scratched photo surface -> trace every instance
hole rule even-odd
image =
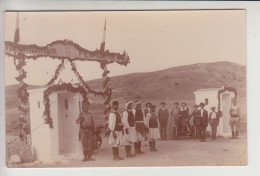
[[[246,23],[245,10],[179,10],[177,11],[103,11],[59,12],[5,12],[5,81],[6,149],[6,166],[12,168],[67,167],[129,167],[170,166],[247,166],[246,51]]]

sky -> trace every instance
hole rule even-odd
[[[105,19],[107,20],[106,33],[106,44],[105,49],[115,52],[121,52],[126,51],[130,58],[130,64],[125,67],[115,63],[107,65],[110,72],[109,76],[119,75],[137,72],[149,72],[177,66],[186,65],[197,63],[205,63],[221,61],[230,61],[242,65],[246,65],[246,19],[244,10],[193,10],[184,11],[116,11],[62,12],[19,12],[20,44],[36,44],[40,46],[44,46],[56,40],[72,40],[88,50],[94,50],[100,47],[103,37],[103,32]],[[27,72],[26,84],[43,85],[47,83],[54,74],[56,68],[60,61],[48,58],[40,58],[34,61],[27,59],[27,65],[24,67]],[[79,71],[85,80],[97,79],[102,77],[102,71],[98,63],[92,62],[77,62],[76,64]],[[5,41],[13,41],[16,24],[16,12],[5,12]],[[18,74],[13,63],[13,58],[5,56],[5,79],[6,85],[17,84],[15,78]],[[76,78],[70,68],[69,62],[61,73],[60,78],[65,82],[77,82]]]

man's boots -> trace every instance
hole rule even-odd
[[[117,160],[115,161],[119,160],[118,156],[117,155],[117,149],[119,148],[115,147],[112,147],[113,155],[113,160]]]
[[[125,145],[126,157],[131,158],[129,157],[133,157],[135,156],[131,154],[131,146],[129,145]]]
[[[153,146],[153,141],[149,141],[149,145],[150,149],[149,147],[150,152],[153,152],[154,151]]]
[[[139,154],[139,152],[138,149],[139,151],[138,142],[135,142],[134,145],[135,151],[135,155]]]
[[[236,136],[234,137],[238,138],[238,132],[236,132]]]
[[[88,151],[87,154],[88,157],[87,158],[88,161],[95,161],[94,157],[93,159],[92,156],[92,151]]]
[[[83,151],[84,157],[82,160],[82,162],[84,162],[88,160],[87,150],[85,150]]]
[[[118,160],[124,160],[124,158],[120,157],[119,154],[119,149],[120,148],[116,147],[116,153]]]
[[[232,138],[235,138],[235,134],[232,130]]]
[[[158,151],[155,146],[156,144],[156,142],[154,141],[152,141],[153,149],[153,151],[156,151],[154,152]]]
[[[138,153],[140,154],[144,154],[143,150],[142,152],[141,149],[141,142],[138,142]]]

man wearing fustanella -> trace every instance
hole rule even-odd
[[[149,128],[149,141],[150,151],[152,152],[159,151],[156,148],[156,140],[160,138],[159,126],[159,122],[157,114],[155,112],[156,107],[153,104],[151,107],[151,113],[150,111],[147,115],[147,124]]]
[[[125,145],[126,157],[133,157],[135,156],[131,154],[131,144],[137,142],[136,131],[135,126],[135,122],[134,115],[132,111],[132,107],[133,103],[130,101],[128,101],[125,105],[125,109],[126,109],[123,113],[123,120],[122,120],[124,127],[124,137]]]
[[[137,108],[133,109],[133,112],[135,119],[136,128],[137,142],[134,143],[135,150],[135,154],[144,154],[144,153],[141,149],[141,142],[145,140],[145,127],[146,129],[145,122],[145,115],[141,105],[141,103],[140,101],[135,101],[136,107]]]
[[[111,132],[109,138],[109,144],[113,145],[112,146],[113,156],[113,160],[121,160],[124,159],[119,156],[119,146],[124,144],[123,135],[123,124],[122,122],[120,113],[118,112],[119,104],[117,101],[114,101],[112,104],[112,109],[109,115],[109,123],[108,125]]]
[[[93,146],[93,137],[95,129],[95,123],[92,114],[88,112],[88,102],[84,100],[82,102],[82,107],[83,111],[79,116],[76,121],[77,124],[80,124],[79,139],[81,140],[84,157],[82,161],[92,161],[96,160],[92,158]]]
[[[166,108],[165,107],[166,103],[164,102],[162,102],[160,103],[161,107],[159,110],[158,116],[160,124],[160,132],[161,138],[162,140],[166,140],[167,131],[167,127],[169,115],[168,109]]]

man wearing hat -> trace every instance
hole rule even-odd
[[[135,150],[135,154],[144,154],[144,153],[141,149],[141,143],[145,138],[145,127],[146,129],[145,122],[145,116],[143,109],[142,111],[141,103],[140,101],[135,101],[136,107],[137,108],[133,109],[133,112],[135,120],[136,128],[137,142],[134,143]]]
[[[132,104],[134,104],[130,101],[125,104],[125,109],[126,109],[123,113],[123,120],[122,120],[124,127],[124,137],[125,145],[126,157],[133,157],[135,156],[131,154],[131,144],[136,142],[137,141],[136,136],[135,122],[134,115],[132,111]]]
[[[109,115],[109,123],[108,125],[111,132],[110,135],[109,140],[109,144],[113,145],[112,146],[113,156],[113,160],[121,160],[124,159],[119,156],[119,149],[118,147],[124,143],[123,136],[123,124],[121,120],[121,116],[118,111],[119,105],[120,104],[116,101],[115,100],[112,104],[112,109]]]
[[[209,117],[209,123],[211,127],[212,140],[215,140],[216,139],[217,127],[219,124],[219,116],[217,112],[215,111],[216,107],[212,106],[214,107],[211,107],[211,111],[213,112],[210,112]]]
[[[194,106],[194,110],[190,116],[191,122],[192,120],[195,127],[194,131],[196,135],[193,137],[198,138],[199,136],[200,121],[200,113],[198,109],[199,107],[200,106],[196,105]],[[193,115],[193,120],[192,118]]]
[[[150,111],[147,115],[147,124],[149,128],[149,141],[150,151],[152,152],[159,151],[156,148],[156,140],[160,138],[159,127],[159,122],[157,114],[155,112],[155,108],[156,108],[153,104],[151,107],[151,113]]]
[[[151,108],[152,104],[150,103],[146,103],[146,109],[144,110],[145,116],[145,118],[150,111],[151,113]]]
[[[162,102],[160,103],[161,107],[159,110],[158,116],[160,124],[160,132],[161,138],[162,140],[166,140],[167,131],[167,127],[169,115],[168,109],[165,108],[166,103],[164,102]]]
[[[176,102],[174,103],[174,107],[172,108],[168,122],[169,125],[168,126],[169,135],[173,138],[174,136],[173,137],[174,132],[174,128],[178,123],[179,113],[180,107],[179,109],[179,104],[180,103]]]
[[[79,135],[82,145],[82,149],[83,151],[84,157],[82,161],[92,161],[96,160],[92,158],[93,148],[93,137],[95,129],[95,124],[94,119],[91,113],[88,112],[88,102],[84,100],[82,102],[82,109],[83,111],[79,116],[76,121],[77,124],[80,124],[80,128]]]
[[[207,110],[204,109],[205,105],[202,101],[199,105],[200,107],[199,113],[200,117],[200,121],[199,130],[200,141],[202,142],[206,142],[206,129],[208,125],[208,114]]]
[[[187,128],[183,128],[186,126],[182,125],[185,123],[189,116],[189,110],[186,104],[187,103],[182,102],[184,103],[181,103],[181,107],[179,111],[179,123],[178,125],[179,131],[181,134],[185,134],[184,133],[186,129]]]

